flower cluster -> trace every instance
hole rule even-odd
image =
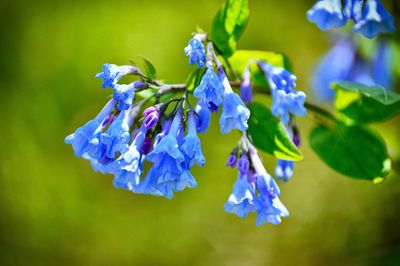
[[[373,38],[381,33],[393,32],[395,28],[394,25],[394,20],[392,16],[384,7],[379,0],[344,0],[344,7],[341,0],[319,0],[307,13],[307,18],[312,22],[317,24],[320,29],[325,31],[332,28],[336,28],[344,26],[349,18],[355,22],[354,31],[368,38]]]
[[[267,173],[256,150],[247,137],[244,135],[239,146],[233,150],[227,161],[227,165],[233,168],[237,166],[238,172],[238,178],[233,187],[232,193],[229,197],[224,207],[226,212],[235,214],[241,218],[247,217],[248,213],[253,212],[257,213],[257,219],[256,221],[257,227],[266,223],[279,224],[281,221],[281,217],[288,217],[289,213],[285,206],[281,202],[279,198],[280,192],[279,188],[271,175]]]
[[[112,98],[94,119],[90,121],[65,138],[65,142],[72,145],[76,156],[89,160],[96,171],[114,176],[113,183],[115,187],[138,193],[165,197],[171,199],[175,192],[196,187],[197,183],[190,171],[194,165],[204,166],[205,162],[198,133],[204,133],[209,129],[211,113],[220,113],[219,125],[222,133],[226,134],[234,130],[240,131],[243,136],[238,147],[234,149],[227,164],[232,167],[238,167],[239,177],[233,188],[233,192],[225,206],[225,211],[236,214],[241,217],[246,217],[249,212],[257,212],[257,225],[268,223],[279,224],[282,217],[288,217],[288,212],[279,199],[280,191],[274,179],[266,171],[256,150],[247,135],[250,112],[244,102],[250,104],[253,100],[250,68],[248,64],[243,74],[240,89],[240,96],[233,90],[223,65],[214,51],[213,42],[208,42],[205,34],[195,34],[184,51],[189,58],[189,63],[204,69],[203,75],[192,92],[177,84],[165,84],[147,77],[137,67],[105,64],[102,72],[95,77],[103,79],[103,88],[109,87],[113,90]],[[286,124],[289,134],[294,139],[299,137],[293,128],[294,115],[303,116],[306,112],[304,108],[305,94],[294,90],[296,77],[282,68],[276,68],[266,62],[256,61],[265,74],[270,84],[273,101],[272,112]],[[293,175],[293,162],[279,160],[276,169],[276,178],[286,180]],[[180,97],[161,102],[162,95],[177,88],[184,89]],[[121,78],[129,74],[135,75],[136,80],[128,84],[120,84]],[[139,102],[135,99],[141,90],[150,90],[150,95]],[[197,101],[196,106],[192,108],[189,99],[192,95]],[[207,51],[204,47],[207,41]]]
[[[389,42],[385,40],[381,40],[377,41],[374,49],[370,54],[371,58],[367,58],[366,56],[362,56],[357,47],[357,42],[353,39],[341,37],[337,39],[331,49],[320,61],[316,68],[312,81],[312,86],[316,95],[320,100],[329,101],[333,100],[334,96],[334,90],[330,88],[330,84],[335,81],[342,80],[359,83],[370,86],[373,85],[379,85],[390,91],[393,87],[394,82],[393,77],[393,49]]]

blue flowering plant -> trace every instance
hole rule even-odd
[[[210,33],[198,29],[183,50],[194,70],[187,79],[187,83],[170,84],[157,79],[155,68],[147,59],[143,59],[143,66],[104,64],[102,71],[95,76],[103,81],[101,86],[112,90],[111,98],[97,116],[65,138],[65,142],[71,145],[76,155],[89,161],[96,172],[113,175],[114,187],[140,194],[148,194],[172,199],[175,193],[185,189],[197,187],[197,182],[191,171],[196,165],[202,167],[207,165],[198,133],[205,134],[211,125],[211,115],[219,116],[219,126],[222,134],[238,133],[238,142],[228,157],[226,166],[237,169],[237,178],[224,206],[225,211],[243,218],[255,212],[257,225],[281,223],[281,219],[289,216],[289,212],[280,199],[281,192],[277,180],[288,181],[294,174],[294,162],[304,159],[299,149],[301,136],[297,120],[311,112],[319,123],[310,138],[311,145],[325,162],[340,173],[356,178],[380,182],[390,172],[390,160],[387,155],[386,147],[378,137],[366,130],[344,124],[340,117],[306,101],[306,93],[296,88],[296,77],[292,72],[287,60],[282,54],[265,51],[236,49],[237,43],[249,19],[249,3],[245,0],[227,0],[215,16]],[[369,37],[380,32],[393,32],[393,19],[378,1],[346,1],[346,7],[341,7],[341,1],[319,1],[307,14],[309,19],[324,29],[343,26],[347,18],[356,22],[355,30]],[[338,41],[326,60],[320,63],[316,83],[322,88],[325,81],[352,76],[356,80],[363,78],[362,68],[352,43],[348,39]],[[318,153],[320,149],[329,149],[335,139],[337,146],[352,149],[366,149],[366,155],[370,151],[380,153],[373,156],[375,169],[369,170],[361,169],[361,174],[352,168],[360,169],[360,165],[350,168],[337,160],[347,160],[341,157],[332,163],[331,157]],[[355,131],[369,139],[368,146],[361,139],[355,146],[337,138],[337,134],[332,129],[352,135]],[[276,166],[269,173],[263,164],[260,150],[276,157]],[[378,67],[372,71],[377,75],[376,82],[388,83],[393,81],[387,76],[387,70]],[[377,49],[375,61],[380,62],[386,55],[386,43],[381,43]],[[358,93],[362,98],[364,93],[342,83],[336,86],[347,87],[347,93]],[[400,97],[393,92],[387,105],[400,103]],[[271,106],[259,98],[257,94],[263,94],[271,98]],[[335,62],[339,53],[347,55],[347,61]],[[324,64],[332,63],[333,72],[326,73]]]

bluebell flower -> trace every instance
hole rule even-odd
[[[252,175],[252,173],[243,174],[239,172],[238,178],[233,187],[232,193],[227,201],[224,206],[224,211],[226,212],[235,214],[241,218],[247,217],[248,213],[255,211],[255,199],[256,201],[255,188],[254,183],[250,183],[248,179],[248,175]]]
[[[255,171],[256,175],[256,188],[258,191],[258,196],[255,202],[255,210],[258,214],[256,223],[258,227],[266,223],[279,224],[281,221],[281,217],[288,217],[289,215],[288,211],[284,205],[281,202],[279,198],[280,192],[279,188],[274,180],[267,172],[262,164],[261,160],[255,150],[251,150],[250,153],[251,161]]]
[[[388,42],[382,40],[378,44],[377,50],[372,64],[372,75],[374,80],[376,84],[380,85],[389,90],[393,89],[393,55],[392,50]]]
[[[264,175],[257,175],[257,190],[259,191],[259,195],[256,201],[256,212],[258,213],[256,223],[257,226],[260,226],[266,223],[279,224],[281,223],[281,217],[288,217],[289,213],[285,206],[283,205],[278,196],[280,195],[279,189],[276,183],[269,174]]]
[[[220,104],[222,103],[223,99],[224,87],[218,77],[210,67],[203,76],[199,86],[194,89],[193,95],[197,98],[206,106],[212,111],[217,111]]]
[[[249,104],[253,101],[253,97],[251,83],[251,74],[249,70],[247,68],[243,73],[242,78],[242,82],[240,88],[240,95],[244,102],[248,104]]]
[[[272,90],[272,100],[273,98],[272,113],[276,116],[280,116],[281,121],[285,124],[289,123],[290,118],[290,114],[298,116],[305,116],[307,111],[304,106],[306,96],[304,92],[292,90]]]
[[[136,189],[139,184],[141,175],[143,171],[143,163],[144,157],[140,151],[145,139],[147,130],[143,125],[137,133],[128,150],[119,157],[115,162],[111,163],[108,167],[108,172],[114,174],[114,178],[113,183],[116,188],[120,188],[136,192]]]
[[[381,33],[393,32],[395,29],[393,16],[388,12],[386,10],[381,3],[377,0],[366,0],[362,16],[357,22],[354,27],[354,31],[363,35],[368,38],[373,38]]]
[[[320,0],[307,12],[307,16],[308,20],[318,25],[319,28],[324,31],[334,27],[343,27],[346,23],[346,18],[343,14],[341,0]]]
[[[123,153],[127,151],[129,146],[128,144],[130,140],[130,135],[129,130],[134,118],[134,113],[131,109],[127,110],[121,111],[116,120],[114,120],[105,132],[101,134],[100,139],[101,144],[105,146],[105,152],[104,156],[111,158],[115,158],[119,153]]]
[[[177,137],[181,126],[181,115],[178,111],[175,116],[169,131],[154,147],[153,151],[148,154],[147,159],[148,161],[153,162],[153,166],[147,175],[145,179],[139,186],[138,191],[142,193],[164,196],[171,199],[173,196],[173,192],[176,191],[177,187],[182,188],[180,183],[182,178],[191,179],[187,172],[187,168],[185,164],[185,157],[182,153],[179,148]]]
[[[119,66],[118,66],[114,64],[104,64],[103,67],[103,71],[97,74],[96,73],[96,78],[102,78],[103,82],[102,87],[104,88],[108,87],[113,88],[116,83],[125,75],[132,73],[133,73],[137,70],[135,67],[127,65]]]
[[[355,58],[355,48],[351,40],[344,38],[336,41],[334,45],[330,51],[321,59],[316,68],[313,76],[312,83],[312,87],[316,96],[319,100],[326,101],[331,101],[334,99],[335,91],[331,89],[330,84],[335,81],[342,80],[346,80],[348,77],[354,62]]]
[[[188,46],[184,48],[185,55],[189,57],[189,64],[194,65],[192,64],[197,64],[199,68],[203,67],[205,64],[206,59],[205,48],[201,40],[201,36],[202,35],[196,34],[189,42]]]
[[[362,12],[364,1],[365,0],[345,0],[344,14],[348,19],[352,19],[355,23],[356,22],[360,20],[362,16]]]
[[[294,162],[286,160],[278,159],[275,169],[275,174],[276,178],[281,179],[284,181],[286,181],[290,179],[293,175]]]
[[[195,109],[196,114],[197,114],[195,118],[196,120],[196,124],[197,132],[201,133],[205,133],[209,127],[210,125],[211,116],[211,112],[209,108],[203,103],[200,101],[199,101],[196,106]]]
[[[81,157],[85,154],[89,153],[92,154],[96,152],[99,148],[99,142],[100,134],[107,124],[110,115],[116,105],[116,101],[112,98],[105,106],[95,118],[76,130],[73,134],[70,135],[65,138],[65,142],[72,145],[74,152],[77,157]]]
[[[202,153],[200,140],[197,135],[195,116],[196,115],[192,112],[189,113],[188,122],[188,132],[183,141],[181,148],[182,153],[187,157],[187,161],[189,165],[189,167],[191,167],[196,164],[201,165],[199,166],[204,166],[205,162],[205,159]]]
[[[241,131],[246,131],[248,127],[247,122],[250,116],[250,112],[241,99],[236,93],[234,93],[225,74],[218,73],[222,81],[225,89],[224,93],[223,104],[223,108],[219,122],[222,134],[226,134],[235,128]]]
[[[292,89],[296,87],[296,76],[291,73],[283,68],[279,67],[275,67],[268,63],[264,61],[260,61],[259,65],[261,69],[264,73],[272,90],[278,89],[285,90]]]

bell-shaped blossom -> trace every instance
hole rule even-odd
[[[77,157],[81,157],[85,154],[89,153],[90,154],[94,153],[98,150],[100,141],[99,140],[102,131],[107,124],[109,117],[111,113],[115,107],[116,101],[112,98],[105,106],[96,117],[88,122],[83,126],[77,129],[74,133],[70,135],[65,138],[65,142],[72,145],[74,152]]]
[[[284,90],[272,90],[272,100],[273,98],[272,113],[276,116],[280,116],[281,120],[284,124],[288,123],[290,119],[290,114],[298,116],[305,116],[307,111],[304,106],[305,101],[306,97],[305,93],[301,91],[290,90],[286,91]]]
[[[243,72],[242,79],[243,79],[240,88],[240,95],[244,102],[248,104],[250,104],[253,100],[253,96],[251,84],[251,74],[249,70],[249,69],[245,68],[247,69]]]
[[[177,137],[181,126],[182,120],[181,114],[177,111],[170,128],[168,134],[161,138],[154,148],[153,151],[148,154],[147,159],[148,161],[153,162],[153,166],[147,175],[145,179],[139,186],[138,191],[142,193],[164,196],[171,199],[177,186],[180,181],[181,177],[187,177],[186,168],[184,164],[185,160],[185,156],[182,153],[179,148]]]
[[[284,90],[292,89],[296,87],[296,80],[297,80],[296,76],[291,73],[283,68],[279,67],[275,67],[272,65],[264,61],[260,61],[259,65],[261,69],[264,73],[267,79],[270,86],[271,90],[279,89]]]
[[[143,125],[137,133],[127,151],[120,156],[115,162],[111,163],[107,170],[110,173],[114,174],[114,178],[113,183],[116,188],[120,188],[128,190],[135,192],[136,189],[139,184],[141,175],[143,170],[143,163],[144,157],[141,152],[141,148],[144,142],[147,130]]]
[[[255,174],[250,172],[245,174],[239,172],[238,178],[233,187],[232,193],[229,197],[227,201],[224,206],[224,211],[229,213],[233,213],[241,218],[247,217],[248,213],[255,211],[255,203],[256,199],[255,188],[255,184],[250,181],[248,177]]]
[[[129,147],[130,135],[129,130],[134,118],[134,114],[131,109],[127,110],[121,111],[117,118],[111,124],[105,132],[101,134],[100,139],[101,145],[104,145],[105,151],[105,156],[109,158],[115,158],[119,153],[123,153],[127,151]]]
[[[383,7],[379,0],[366,0],[363,11],[362,16],[357,22],[354,27],[354,31],[363,35],[368,38],[375,38],[378,34],[383,33],[393,32],[395,29],[393,16]]]
[[[183,141],[181,148],[182,153],[187,157],[187,162],[188,160],[189,167],[191,167],[196,164],[201,165],[199,166],[204,166],[205,162],[205,159],[202,153],[200,140],[197,135],[195,116],[196,115],[192,112],[189,113],[188,122],[188,132]]]
[[[205,64],[206,59],[205,48],[202,42],[202,35],[200,34],[196,34],[189,42],[188,46],[184,48],[185,55],[189,57],[189,64],[194,65],[192,64],[197,64],[199,68],[203,67]]]
[[[362,16],[362,12],[364,1],[365,0],[345,0],[344,12],[344,16],[345,14],[346,18],[351,19],[355,22],[359,21],[360,20]]]
[[[294,162],[286,160],[278,159],[277,163],[275,167],[275,174],[276,178],[281,179],[284,181],[288,181],[293,175]]]
[[[343,27],[346,23],[346,18],[342,11],[342,5],[341,0],[319,0],[307,13],[307,17],[309,21],[316,24],[321,30],[325,31],[332,28]]]
[[[289,215],[288,211],[284,205],[281,202],[279,198],[280,192],[279,188],[274,180],[267,172],[262,164],[261,160],[255,150],[251,150],[250,153],[251,160],[256,176],[256,188],[258,191],[258,196],[255,202],[255,209],[258,214],[256,223],[258,227],[266,223],[279,224],[281,221],[281,217],[288,217]]]
[[[220,104],[222,103],[223,99],[224,87],[218,77],[211,68],[208,68],[206,72],[203,76],[199,86],[194,89],[193,95],[197,98],[206,106],[212,111],[217,111]]]
[[[224,93],[223,104],[223,108],[219,122],[222,134],[226,134],[233,130],[233,129],[237,129],[241,131],[246,131],[248,127],[247,122],[250,116],[250,112],[241,99],[236,93],[234,93],[225,74],[222,69],[223,73],[219,73],[220,79],[221,79],[225,89]]]
[[[205,133],[209,127],[210,125],[211,116],[211,112],[210,110],[205,104],[200,101],[199,100],[195,108],[196,116],[195,115],[196,122],[196,126],[198,134],[199,133]]]
[[[394,56],[390,45],[388,42],[381,40],[378,45],[376,53],[372,63],[372,75],[375,82],[377,84],[384,87],[384,88],[389,90],[393,89],[393,60]]]
[[[108,87],[113,88],[117,83],[123,76],[128,74],[133,73],[137,70],[135,67],[127,65],[119,66],[118,66],[114,64],[104,64],[103,67],[103,71],[97,74],[96,73],[96,78],[102,78],[103,82],[102,87],[104,88]]]

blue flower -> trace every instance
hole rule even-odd
[[[281,221],[281,217],[288,217],[289,215],[288,211],[284,205],[281,202],[279,198],[280,192],[279,188],[276,183],[273,179],[267,172],[262,164],[261,160],[257,153],[254,149],[251,149],[250,152],[251,161],[256,175],[256,188],[258,191],[258,196],[255,202],[255,210],[258,214],[256,223],[258,227],[266,223],[279,224]]]
[[[352,19],[355,22],[359,21],[362,16],[362,11],[364,0],[345,0],[344,14],[348,19]]]
[[[196,124],[197,132],[201,133],[205,133],[209,127],[210,126],[211,112],[209,108],[203,103],[200,101],[199,100],[195,108],[196,115],[195,120],[196,118]]]
[[[188,46],[184,49],[185,54],[189,57],[189,64],[194,65],[192,64],[197,64],[199,68],[203,67],[205,63],[206,59],[205,48],[202,42],[201,41],[201,36],[197,33],[189,42]]]
[[[304,92],[292,90],[272,90],[273,105],[272,106],[272,113],[276,116],[280,116],[281,120],[284,124],[288,123],[290,119],[290,113],[297,116],[305,116],[307,111],[304,106],[306,96]]]
[[[96,78],[102,78],[103,82],[102,87],[104,88],[108,87],[113,88],[116,83],[125,75],[135,72],[137,70],[135,67],[126,65],[122,66],[118,66],[114,64],[104,64],[103,67],[103,72],[96,74]]]
[[[128,150],[129,145],[128,144],[130,140],[130,135],[129,130],[134,118],[132,114],[131,110],[125,110],[120,113],[117,118],[112,122],[107,131],[101,134],[100,139],[101,144],[105,146],[105,156],[109,158],[115,158],[118,153],[123,153]]]
[[[373,38],[381,33],[393,32],[395,29],[394,20],[391,14],[387,12],[381,3],[377,0],[367,0],[365,4],[362,16],[357,22],[354,27],[354,31],[363,35],[368,38]]]
[[[372,65],[372,75],[374,80],[376,84],[380,85],[389,90],[393,89],[393,60],[394,56],[391,49],[390,44],[383,40],[379,42],[375,56]]]
[[[197,135],[195,116],[193,112],[189,112],[188,125],[188,133],[184,139],[181,148],[181,150],[186,157],[189,165],[189,167],[191,167],[196,164],[201,165],[199,166],[204,166],[205,162],[205,159],[202,153],[200,140]]]
[[[236,166],[237,160],[237,150],[235,149],[229,156],[227,162],[226,161],[226,166],[233,168],[237,167]]]
[[[185,158],[179,148],[177,137],[181,126],[181,115],[178,111],[175,116],[168,134],[161,138],[161,139],[155,146],[152,152],[147,155],[147,160],[154,163],[153,166],[147,175],[144,181],[139,185],[138,192],[156,195],[161,195],[169,198],[173,198],[173,192],[177,191],[177,187],[181,188],[181,184],[182,178],[191,179],[187,172],[187,168],[185,164]]]
[[[250,116],[250,112],[248,108],[244,104],[240,97],[232,91],[224,94],[223,104],[223,108],[219,123],[220,125],[221,131],[224,135],[228,133],[235,128],[241,131],[246,131],[248,127],[247,122]]]
[[[144,158],[140,151],[145,139],[145,136],[147,132],[146,128],[142,126],[142,127],[136,135],[133,141],[128,150],[119,157],[115,162],[111,163],[108,168],[108,172],[114,174],[114,178],[113,183],[116,188],[120,188],[128,190],[135,192],[136,189],[139,184],[141,175],[143,171],[143,162]]]
[[[272,90],[279,89],[285,90],[292,89],[296,87],[296,76],[292,74],[288,71],[283,68],[279,67],[275,67],[268,63],[264,61],[259,62],[260,67],[264,73]]]
[[[257,190],[259,191],[259,195],[256,201],[256,212],[258,213],[256,223],[257,226],[260,226],[266,223],[279,224],[281,223],[281,217],[288,217],[289,213],[278,197],[280,193],[279,189],[276,183],[269,174],[263,174],[261,175],[257,175]]]
[[[246,131],[248,127],[247,122],[250,116],[250,112],[241,99],[236,93],[234,93],[231,87],[224,71],[220,69],[219,73],[219,77],[221,80],[225,89],[224,92],[223,104],[223,108],[219,122],[222,134],[226,134],[235,128],[241,131]]]
[[[331,28],[336,27],[343,27],[346,23],[346,18],[342,12],[342,7],[341,0],[319,0],[307,13],[307,19],[313,23],[316,23],[321,30],[325,31]]]
[[[206,106],[212,111],[217,111],[219,106],[222,102],[224,90],[224,87],[218,77],[213,71],[210,67],[203,76],[201,82],[199,86],[195,88],[193,95],[196,97]]]
[[[109,121],[109,117],[114,108],[116,104],[116,100],[110,100],[106,105],[94,119],[88,122],[83,126],[77,129],[74,133],[70,135],[65,138],[65,142],[72,145],[74,152],[77,157],[81,157],[85,154],[92,154],[96,153],[99,148],[99,142],[100,135],[102,131]]]
[[[335,81],[342,80],[346,80],[348,77],[354,62],[355,58],[355,48],[351,40],[343,38],[338,40],[334,45],[332,49],[321,59],[316,68],[312,81],[312,86],[315,94],[319,100],[326,101],[332,101],[336,92],[332,88],[331,90],[330,84]]]
[[[276,178],[281,179],[283,179],[283,181],[286,181],[290,179],[293,175],[294,162],[280,159],[278,159],[275,169],[275,172]]]
[[[224,206],[224,211],[226,212],[235,214],[241,218],[247,217],[248,213],[255,211],[255,202],[256,198],[255,191],[255,186],[248,181],[248,174],[250,175],[253,173],[243,174],[239,172],[238,178],[233,187],[232,193],[227,201]]]

